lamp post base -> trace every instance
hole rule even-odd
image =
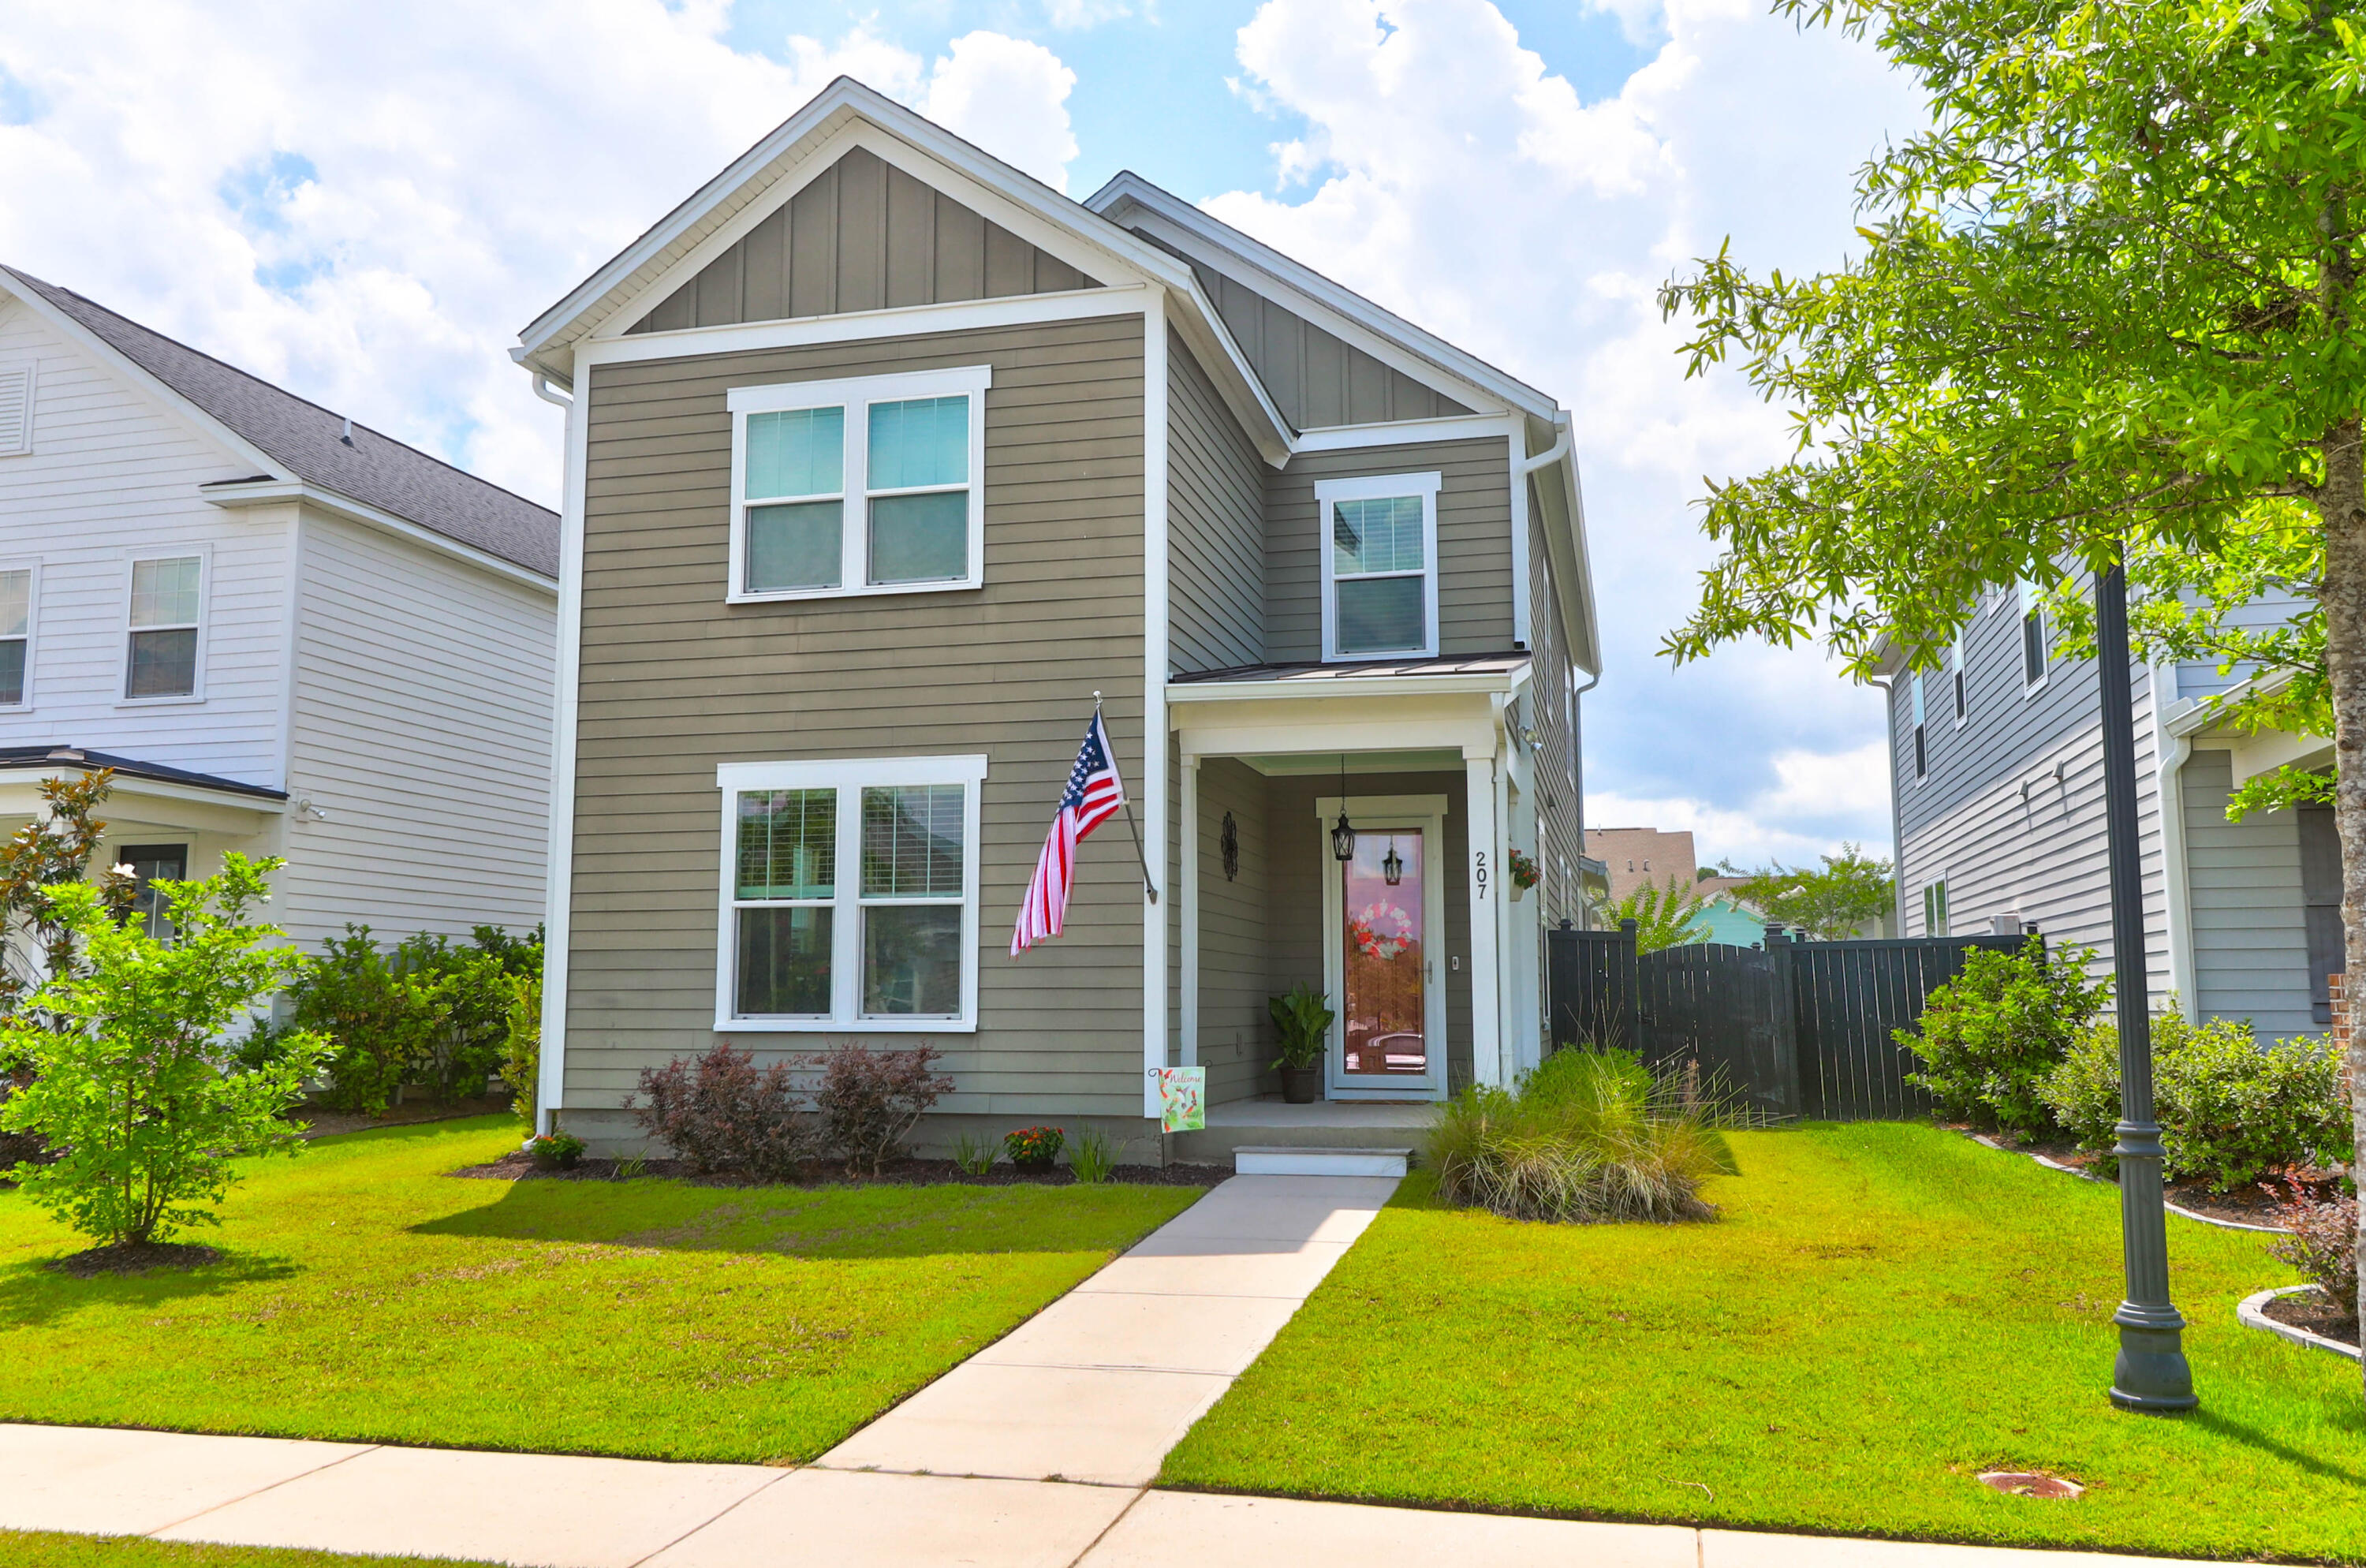
[[[2109,1397],[2115,1407],[2150,1413],[2173,1413],[2194,1409],[2198,1404],[2188,1360],[2181,1348],[2181,1321],[2174,1326],[2135,1326],[2121,1321],[2121,1341]]]

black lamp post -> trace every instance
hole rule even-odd
[[[2170,1299],[2163,1190],[2163,1144],[2155,1116],[2142,893],[2124,562],[2117,560],[2096,579],[2096,646],[2101,698],[2107,833],[2123,1111],[2116,1128],[2126,1297],[2113,1316],[2121,1335],[2110,1399],[2130,1411],[2173,1412],[2193,1408],[2198,1402],[2180,1339],[2185,1322]]]

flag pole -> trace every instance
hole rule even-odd
[[[1155,905],[1158,902],[1159,895],[1148,867],[1143,841],[1128,793],[1123,799],[1124,808],[1149,902]],[[1102,693],[1095,689],[1096,720],[1100,721],[1102,705]],[[1145,768],[1147,764],[1147,750],[1145,746]]]

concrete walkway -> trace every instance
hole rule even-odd
[[[536,1568],[781,1568],[803,1564],[889,1568],[1143,1568],[1240,1562],[1431,1568],[1436,1564],[1625,1568],[2049,1568],[2140,1562],[2127,1557],[1906,1545],[1658,1527],[1593,1524],[1147,1490],[1166,1453],[1257,1355],[1362,1231],[1396,1184],[1391,1178],[1235,1177],[1006,1338],[941,1378],[806,1468],[793,1470],[0,1424],[0,1528],[504,1562]]]

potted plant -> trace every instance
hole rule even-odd
[[[1285,995],[1269,998],[1268,1008],[1279,1037],[1279,1054],[1273,1065],[1281,1075],[1286,1103],[1310,1104],[1322,1098],[1323,1066],[1330,1029],[1336,1017],[1325,994],[1317,992],[1301,981]]]
[[[1511,849],[1508,855],[1512,889],[1511,896],[1513,902],[1520,901],[1527,891],[1534,888],[1540,882],[1541,873],[1538,863],[1515,847]]]
[[[1005,1135],[1004,1145],[1017,1171],[1030,1174],[1047,1174],[1053,1168],[1053,1162],[1065,1145],[1065,1131],[1057,1126],[1039,1125],[1019,1129]]]
[[[586,1147],[584,1141],[570,1133],[557,1131],[537,1135],[528,1140],[525,1147],[537,1169],[546,1171],[572,1170],[576,1168]]]

